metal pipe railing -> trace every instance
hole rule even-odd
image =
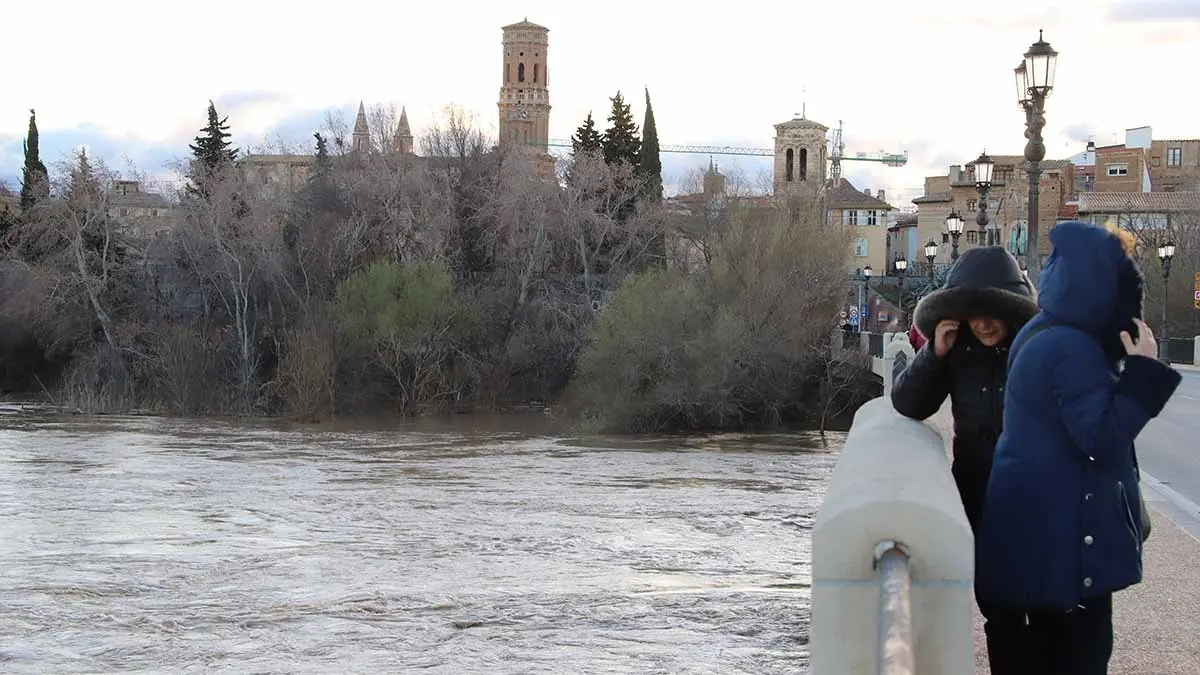
[[[911,675],[915,673],[911,599],[911,584],[908,553],[901,544],[893,541],[883,541],[875,549],[875,565],[880,574],[881,590],[879,652],[879,675]]]

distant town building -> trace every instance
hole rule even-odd
[[[140,181],[132,180],[115,180],[110,187],[107,199],[107,211],[109,217],[124,225],[135,235],[148,236],[160,231],[169,226],[174,206],[160,194],[145,190]]]

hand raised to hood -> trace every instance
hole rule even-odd
[[[1145,322],[1138,318],[1133,319],[1138,331],[1136,343],[1128,331],[1120,331],[1120,339],[1128,355],[1135,356],[1144,356],[1150,358],[1157,358],[1158,346],[1153,332]]]
[[[945,357],[955,344],[960,327],[960,321],[948,319],[943,319],[936,325],[934,333],[934,353],[939,359]]]

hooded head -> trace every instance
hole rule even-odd
[[[915,309],[915,323],[918,329],[927,339],[933,335],[937,323],[946,319],[965,321],[973,318],[988,317],[1001,320],[1008,326],[1008,336],[1013,336],[1036,314],[1037,310],[1032,287],[1022,272],[1015,258],[1002,247],[991,246],[967,250],[954,264],[943,287],[925,296]]]
[[[1082,222],[1071,221],[1056,224],[1049,235],[1053,249],[1042,270],[1038,302],[1041,308],[1054,319],[1077,326],[1096,336],[1111,350],[1120,346],[1119,331],[1127,330],[1136,335],[1133,319],[1142,317],[1143,279],[1140,269],[1128,253],[1126,244],[1119,234]]]

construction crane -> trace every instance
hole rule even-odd
[[[829,154],[830,168],[830,176],[836,185],[841,176],[841,161],[852,161],[878,162],[890,167],[902,167],[906,165],[908,157],[907,151],[900,153],[887,153],[883,151],[876,153],[866,153],[858,152],[852,157],[846,156],[843,135],[843,121],[839,120],[838,127],[832,131]]]
[[[881,151],[877,153],[856,153],[854,157],[844,155],[843,124],[839,120],[839,127],[833,130],[829,155],[830,165],[830,177],[836,181],[841,175],[841,162],[848,161],[878,162],[890,167],[902,167],[906,165],[908,157],[907,151],[900,153],[888,153]],[[664,144],[660,146],[660,153],[748,156],[774,157],[775,153],[774,149],[727,146],[684,145]],[[549,139],[548,146],[559,148],[572,148],[570,139]]]

